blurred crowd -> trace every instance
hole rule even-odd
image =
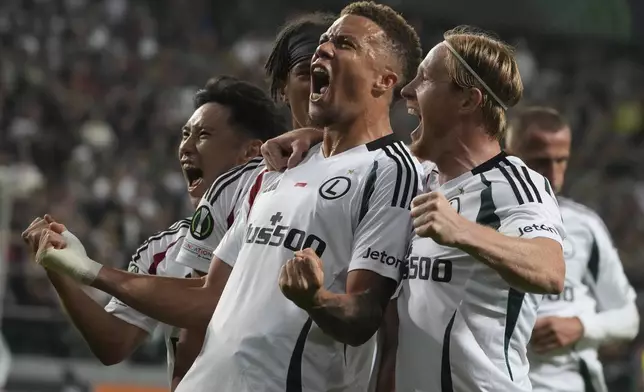
[[[240,11],[238,23],[217,13],[211,2],[202,0],[186,3],[175,0],[3,0],[0,4],[0,166],[9,176],[14,199],[10,236],[8,281],[5,299],[3,332],[15,352],[48,352],[55,355],[84,355],[85,349],[58,311],[55,296],[41,270],[29,261],[19,235],[35,216],[49,212],[77,234],[97,261],[120,267],[147,236],[190,214],[176,154],[181,127],[192,112],[192,95],[209,77],[226,72],[264,85],[262,66],[279,24],[297,9],[264,17],[260,26],[250,25]],[[604,218],[623,257],[625,267],[636,289],[644,290],[644,269],[638,268],[644,246],[644,155],[641,151],[644,141],[644,71],[642,53],[627,46],[587,39],[532,35],[524,38],[521,31],[500,31],[502,37],[516,45],[526,92],[523,104],[546,104],[559,108],[570,120],[574,134],[573,154],[565,193],[594,209]],[[432,21],[414,20],[427,49],[440,39],[443,26]],[[405,137],[415,124],[400,106],[393,115],[395,129]],[[44,326],[61,338],[53,342],[37,338]],[[235,9],[253,6],[242,0]]]

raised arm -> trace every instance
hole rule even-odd
[[[413,203],[412,213],[416,235],[433,238],[437,243],[461,249],[497,271],[501,277],[513,287],[521,291],[541,294],[559,293],[563,290],[565,274],[562,243],[564,230],[556,202],[549,197],[542,202],[550,204],[531,203],[495,208],[492,228],[470,221],[458,214],[442,194],[435,192],[417,196]]]

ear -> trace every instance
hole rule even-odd
[[[378,96],[384,94],[388,91],[393,90],[397,84],[399,79],[398,75],[394,71],[389,68],[386,68],[383,73],[379,76],[374,85],[373,88],[374,93]]]
[[[260,155],[260,149],[263,143],[260,139],[252,139],[246,142],[245,142],[241,150],[236,163],[238,166],[247,162],[251,159],[256,157]]]
[[[469,113],[473,112],[483,104],[483,95],[480,89],[476,87],[470,88],[464,88],[460,105],[462,113],[463,112]]]

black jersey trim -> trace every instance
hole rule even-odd
[[[510,287],[508,294],[505,329],[504,336],[504,356],[508,372],[511,380],[514,381],[508,355],[510,342],[520,314],[525,294]]]
[[[401,189],[402,183],[402,175],[403,170],[402,168],[402,164],[399,159],[400,157],[394,155],[389,149],[385,147],[382,150],[387,156],[395,162],[396,166],[396,178],[394,188],[394,192],[393,197],[391,202],[391,206],[394,207],[399,204],[398,202],[399,198],[399,194]]]
[[[393,133],[382,137],[365,144],[368,151],[374,151],[379,149],[383,149],[388,146],[399,140],[399,138]]]
[[[474,175],[480,174],[491,170],[507,157],[507,155],[503,150],[501,152],[487,161],[478,166],[471,170],[471,173]]]
[[[378,161],[374,161],[373,165],[367,178],[365,182],[365,187],[362,196],[358,221],[358,225],[366,215],[369,209],[369,205],[370,199],[375,189],[375,184],[377,177]]]
[[[588,262],[587,267],[594,282],[597,282],[599,270],[599,252],[598,245],[596,239],[593,234],[593,239],[591,247],[591,253]]]
[[[501,224],[500,219],[496,213],[496,206],[494,202],[492,191],[492,184],[487,179],[482,172],[479,177],[486,188],[481,191],[480,196],[480,208],[476,218],[476,223],[490,227],[496,230],[498,230]]]
[[[205,197],[211,205],[214,204],[226,187],[238,180],[245,173],[257,169],[262,161],[261,157],[255,157],[245,164],[236,167],[223,174],[216,179],[207,192]]]
[[[443,342],[441,364],[441,392],[454,392],[451,370],[450,351],[451,333],[455,318],[457,312],[455,310],[445,330]]]
[[[592,377],[589,369],[586,362],[582,359],[580,359],[579,366],[579,371],[581,376],[584,383],[584,392],[596,392],[596,390],[592,382]]]
[[[302,365],[303,353],[308,334],[312,326],[313,320],[309,317],[300,332],[293,351],[287,373],[285,392],[302,392],[303,388],[302,383]]]
[[[413,187],[411,191],[411,195],[409,200],[409,204],[411,204],[411,201],[417,196],[419,187],[419,176],[416,165],[415,165],[414,161],[405,145],[401,142],[397,142],[396,144],[409,164],[412,170],[413,182]]]
[[[532,179],[528,170],[526,166],[521,166],[521,168],[527,180],[535,195],[537,200],[539,203],[543,203],[540,193]]]
[[[554,192],[553,192],[550,184],[547,178],[544,177],[544,186],[546,191],[550,196],[554,198]]]
[[[519,204],[520,205],[524,204],[524,201],[516,184],[512,177],[510,175],[505,168],[499,165],[496,166],[508,182]]]
[[[396,172],[396,178],[391,206],[406,209],[410,208],[411,201],[416,194],[416,189],[409,189],[414,185],[418,186],[417,172],[414,164],[406,159],[404,153],[399,150],[395,144],[394,145],[390,145],[382,149],[385,154],[396,163],[397,167]]]
[[[521,175],[516,165],[514,165],[506,159],[504,159],[503,162],[506,168],[509,167],[512,173],[519,184],[523,190],[527,198],[528,202],[534,202],[535,199],[530,191],[526,182]]]
[[[179,221],[174,224],[168,229],[157,233],[148,238],[136,251],[133,257],[132,256],[132,261],[136,262],[141,259],[142,253],[149,248],[150,244],[156,241],[159,241],[168,236],[174,235],[179,232],[183,228],[189,228],[190,226],[191,219],[186,218]]]

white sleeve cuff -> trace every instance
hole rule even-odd
[[[598,343],[602,341],[606,338],[606,332],[599,314],[589,313],[587,314],[578,316],[578,317],[582,324],[584,329],[584,333],[583,338],[593,342],[597,342]]]
[[[608,310],[600,313],[589,313],[578,317],[584,327],[584,339],[590,343],[599,343],[609,340],[630,340],[636,337],[639,331],[639,314],[636,303],[632,302],[621,308]]]

